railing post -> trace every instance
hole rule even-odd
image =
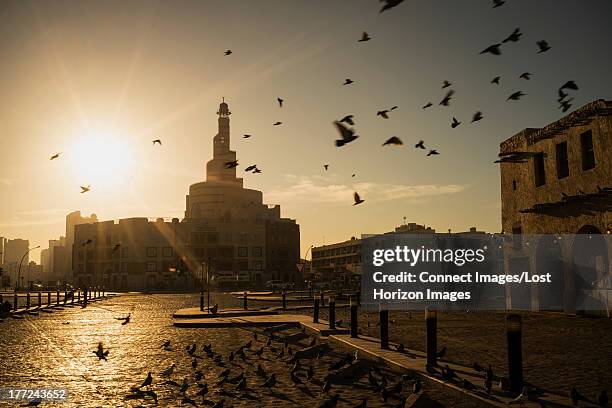
[[[102,289],[102,297],[105,297],[105,286],[103,286]]]
[[[357,338],[358,336],[358,305],[354,298],[352,296],[350,299],[350,305],[351,327],[351,337],[353,338]]]
[[[41,308],[42,306],[42,294],[39,290],[38,295],[38,307]]]
[[[509,384],[510,390],[516,393],[521,393],[523,386],[522,348],[522,326],[521,317],[515,314],[511,314],[506,317],[507,344],[508,362]]]
[[[60,292],[58,288],[56,291],[56,305],[58,305],[59,307],[60,301]]]
[[[18,308],[18,295],[15,291],[14,296],[14,306],[13,308],[15,312]]]
[[[88,289],[86,286],[83,291],[83,306],[86,306],[88,301],[88,296],[89,294]]]
[[[319,299],[314,298],[313,315],[313,323],[318,323],[319,321]]]
[[[285,310],[287,309],[286,298],[286,293],[284,290],[282,293],[282,306],[283,310]]]
[[[381,349],[389,349],[389,343],[388,320],[388,310],[382,310],[382,308],[379,312],[380,326],[380,335]]]
[[[247,297],[247,291],[244,291],[243,294],[243,308],[244,310],[248,310]]]
[[[48,291],[47,296],[47,303],[49,307],[51,304],[51,293],[52,292]]]
[[[30,292],[28,291],[26,295],[26,309],[29,309],[30,307]]]
[[[67,290],[65,287],[64,292],[64,297],[63,302],[65,306],[67,303]]]
[[[428,366],[435,366],[437,363],[437,312],[434,310],[426,309],[425,313],[426,323],[426,354],[427,358],[426,361]]]
[[[335,315],[336,317],[335,308],[335,299],[332,295],[329,299],[329,329],[331,330],[335,330]]]
[[[320,297],[321,307],[325,307],[325,301],[323,292],[321,289],[320,293]]]

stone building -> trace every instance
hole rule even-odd
[[[576,306],[585,307],[588,302],[598,302],[597,297],[604,296],[610,306],[610,240],[601,235],[612,233],[612,101],[597,100],[544,127],[525,129],[500,144],[502,226],[504,233],[527,234],[532,256],[525,253],[525,243],[514,243],[508,247],[507,268],[517,270],[528,268],[533,272],[551,270],[556,274],[555,289],[548,292],[549,300],[537,295],[537,287],[522,286],[515,290],[530,291],[519,296],[509,296],[509,308],[573,310]],[[531,299],[525,304],[512,304],[511,298]],[[556,234],[557,238],[551,236],[538,234]],[[602,289],[598,293],[586,292]]]
[[[105,284],[109,289],[126,290],[174,290],[178,288],[192,288],[208,278],[211,283],[223,287],[260,287],[268,280],[278,279],[287,282],[296,282],[300,278],[298,272],[300,237],[299,226],[294,220],[281,217],[280,206],[265,206],[261,191],[244,188],[242,179],[236,176],[236,167],[228,165],[236,160],[236,152],[230,149],[230,112],[227,103],[221,102],[218,113],[218,132],[213,139],[213,157],[206,165],[206,180],[191,185],[186,200],[185,217],[181,222],[177,217],[168,223],[161,219],[151,223],[146,217],[79,225],[75,227],[73,266],[77,285]]]

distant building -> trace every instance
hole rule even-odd
[[[29,241],[24,239],[9,239],[5,241],[4,248],[4,263],[20,263],[24,254],[23,265],[29,263],[29,254],[27,253],[29,248]]]
[[[300,240],[299,225],[293,220],[281,217],[279,205],[271,207],[264,205],[261,191],[243,188],[243,179],[236,177],[236,166],[229,165],[236,160],[236,153],[230,149],[229,108],[224,101],[218,111],[218,133],[213,139],[213,158],[207,163],[206,180],[191,185],[186,200],[185,218],[181,221],[177,218],[168,223],[161,219],[151,223],[145,217],[92,223],[75,227],[72,261],[77,286],[104,284],[110,289],[125,290],[174,290],[178,288],[192,288],[209,277],[210,282],[222,286],[258,287],[270,280],[297,281],[300,277],[298,272]]]
[[[596,100],[542,128],[527,128],[500,144],[502,224],[504,233],[521,234],[554,234],[558,236],[529,237],[538,264],[528,265],[524,252],[525,246],[518,241],[507,251],[506,268],[512,270],[553,271],[554,297],[543,299],[537,296],[537,289],[524,285],[516,289],[527,293],[508,293],[508,307],[537,310],[562,307],[566,311],[573,310],[578,295],[592,299],[601,295],[608,296],[608,308],[612,303],[610,296],[610,272],[612,247],[601,235],[612,231],[612,101]],[[515,304],[518,298],[529,300],[522,304]],[[575,237],[565,234],[581,234]]]
[[[61,272],[65,270],[64,265],[61,265],[56,268],[55,263],[59,261],[61,263],[60,259],[63,255],[56,256],[56,247],[66,247],[65,237],[60,237],[60,239],[48,241],[48,248],[41,250],[41,259],[42,273],[43,277],[40,281],[50,284],[57,284],[58,281],[63,282],[65,281],[65,276]],[[63,264],[67,263],[64,259]],[[56,275],[55,271],[59,271]]]
[[[5,243],[7,240],[6,238],[2,237],[0,237],[0,265],[4,264],[4,249]]]

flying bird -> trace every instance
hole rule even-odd
[[[323,166],[325,170],[328,170],[329,164],[324,164]]]
[[[162,143],[160,139],[156,139],[152,141],[153,145],[158,144],[159,144],[161,147]]]
[[[389,145],[403,145],[403,143],[400,138],[396,137],[397,136],[392,136],[382,144],[382,146]]]
[[[85,193],[90,191],[91,190],[91,186],[89,185],[85,185],[87,186],[80,186],[81,190],[81,193]]]
[[[454,117],[453,116],[451,126],[453,129],[460,125],[462,123],[459,121]]]
[[[61,154],[61,152],[57,153],[51,156],[50,159],[51,160],[53,160],[59,158],[59,157]]]
[[[103,347],[102,342],[99,342],[98,345],[97,350],[93,352],[99,359],[100,360],[107,360],[106,356],[107,357],[109,353],[109,350],[104,351]]]
[[[424,149],[426,149],[424,145],[424,141],[423,140],[419,140],[419,141],[416,145],[415,143],[415,148]]]
[[[262,172],[259,168],[255,168],[253,171],[253,173],[258,174],[258,173],[262,173]]]
[[[344,85],[349,85],[351,84],[355,82],[349,78],[347,78],[343,84]]]
[[[335,121],[334,123],[337,129],[341,135],[341,139],[334,140],[336,147],[340,147],[357,139],[359,136],[355,134],[354,130],[350,128],[345,127],[341,122]]]
[[[567,89],[573,90],[577,91],[579,89],[577,85],[573,80],[569,80],[560,87],[560,90]]]
[[[538,53],[542,53],[546,52],[551,49],[551,48],[547,42],[548,41],[542,40],[538,41],[535,43],[537,44],[539,49]]]
[[[531,75],[534,75],[528,72],[525,72],[523,73],[518,77],[521,79],[530,80]]]
[[[226,50],[224,54],[227,56],[232,54],[232,51],[228,49],[229,50]]]
[[[251,171],[255,169],[256,169],[256,165],[251,165],[245,168],[246,173],[247,172]]]
[[[499,76],[497,76],[495,77],[491,80],[492,85],[493,84],[497,84],[498,86],[500,82],[499,82],[501,77]]]
[[[115,252],[121,247],[121,245],[119,242],[117,245],[116,243],[113,247],[112,251]]]
[[[361,199],[359,194],[356,192],[354,192],[354,202],[353,206],[358,205],[364,202],[366,200]]]
[[[444,89],[451,86],[452,85],[449,81],[445,80],[444,79],[442,89]]]
[[[526,94],[521,91],[518,91],[513,93],[505,100],[518,100],[522,97],[526,95]]]
[[[277,100],[280,108],[284,107],[283,106],[283,104],[284,100],[282,98],[278,97]]]
[[[441,101],[439,104],[440,105],[445,106],[449,106],[449,103],[453,96],[455,92],[454,90],[450,89],[445,96]]]
[[[512,42],[518,42],[522,34],[520,31],[520,28],[516,28],[509,36],[502,41],[502,43],[505,43],[510,41]]]
[[[282,124],[282,122],[278,121],[274,123],[273,126],[278,126]]]
[[[475,112],[472,118],[472,123],[479,121],[484,118],[483,117],[482,112],[479,111]]]
[[[342,123],[346,123],[349,125],[354,126],[355,124],[353,119],[354,115],[348,115],[344,117],[339,121]]]
[[[377,112],[377,116],[380,116],[384,118],[384,119],[388,119],[388,114],[389,110],[382,110]]]
[[[501,55],[501,51],[500,48],[501,44],[499,43],[491,45],[480,52],[479,54],[483,54],[488,53],[495,55]]]
[[[227,170],[228,169],[234,168],[238,166],[238,160],[233,160],[235,161],[229,161],[224,163],[224,164]]]
[[[493,2],[493,7],[491,8],[496,8],[502,6],[505,2],[505,0],[492,0]]]
[[[430,102],[429,102],[423,106],[422,109],[426,109],[434,105]]]
[[[430,150],[427,155],[427,156],[438,155],[441,153],[437,152],[437,150],[433,149],[434,150]]]
[[[361,38],[357,41],[360,42],[365,42],[371,40],[371,38],[368,34],[368,33],[364,31],[362,34]]]
[[[380,13],[393,8],[397,6],[403,2],[405,0],[380,0],[385,3],[384,5],[379,12]]]
[[[84,246],[92,243],[94,241],[90,239],[86,239],[88,240],[83,241],[81,245]]]
[[[253,135],[248,134],[244,134],[243,137],[243,138],[247,139],[245,138],[249,138]]]

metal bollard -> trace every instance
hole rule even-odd
[[[59,305],[60,301],[60,292],[58,289],[56,292],[56,305]]]
[[[77,293],[77,303],[80,303],[81,299],[81,294],[80,289]]]
[[[350,302],[351,330],[351,337],[353,338],[357,338],[358,336],[358,305],[356,301],[353,297],[351,297]]]
[[[519,393],[522,391],[523,385],[522,348],[522,326],[521,317],[515,314],[511,314],[506,317],[507,344],[509,383],[509,387],[512,392]]]
[[[14,311],[16,311],[18,307],[18,296],[16,292],[14,295],[14,308],[13,306]]]
[[[381,349],[389,349],[389,342],[388,319],[388,310],[380,310],[379,314],[380,316],[380,333]]]
[[[286,298],[286,292],[283,291],[282,296],[282,306],[283,310],[286,310],[287,309]]]
[[[320,299],[321,307],[325,307],[325,301],[323,291],[320,291]]]
[[[102,297],[105,297],[105,287],[102,287]]]
[[[247,297],[247,293],[245,290],[243,293],[243,308],[244,310],[248,310]]]
[[[67,291],[65,288],[64,293],[64,297],[63,302],[65,306],[67,303]]]
[[[437,363],[437,312],[433,310],[426,309],[425,313],[426,323],[426,354],[427,358],[426,362],[428,366],[435,366]]]
[[[319,299],[314,299],[313,314],[313,323],[318,323],[319,321]]]
[[[38,307],[41,308],[42,306],[42,294],[39,290],[38,295]]]
[[[30,307],[30,292],[27,292],[26,297],[26,308],[29,309]]]
[[[47,303],[49,307],[51,304],[51,293],[52,292],[48,291],[47,296]]]
[[[200,311],[204,311],[204,293],[202,289],[200,292]]]
[[[336,315],[335,310],[335,299],[333,296],[329,298],[329,329],[331,330],[335,330],[335,319]]]

